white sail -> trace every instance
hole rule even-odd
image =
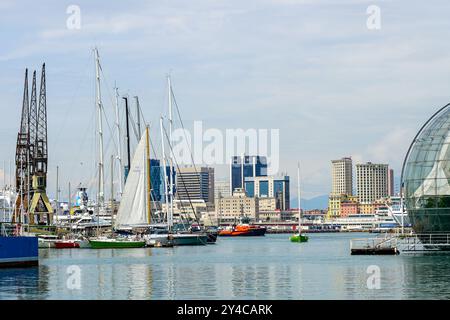
[[[421,184],[414,193],[414,196],[418,198],[422,196],[435,195],[450,195],[450,186],[449,182],[450,176],[450,169],[449,162],[446,160],[450,158],[450,132],[448,132],[446,138],[438,155],[435,160],[433,168]]]
[[[116,228],[135,225],[142,225],[148,223],[147,215],[146,196],[146,133],[144,132],[134,154],[123,192],[122,198],[120,204],[116,218],[115,223]]]

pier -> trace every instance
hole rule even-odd
[[[415,253],[422,252],[445,251],[450,251],[450,234],[399,234],[391,235],[385,234],[385,237],[381,237],[362,239],[352,239],[350,242],[350,250],[352,255],[394,255],[402,253]]]

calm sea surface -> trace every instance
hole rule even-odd
[[[221,299],[450,299],[450,254],[423,254],[391,256],[351,256],[349,246],[350,238],[371,237],[365,234],[352,234],[339,233],[335,234],[310,234],[310,242],[301,244],[288,242],[289,235],[270,235],[252,238],[219,238],[215,245],[189,247],[103,250],[81,249],[57,250],[40,250],[40,267],[28,269],[0,269],[0,299]],[[367,273],[368,267],[376,265],[380,268],[380,289],[368,289],[367,280],[371,275]]]

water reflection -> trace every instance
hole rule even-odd
[[[450,268],[450,255],[447,253],[436,253],[432,254],[404,257],[406,262],[404,265],[404,282],[403,291],[405,298],[412,299],[450,299],[450,277],[448,276]]]
[[[0,298],[3,300],[16,299],[20,300],[25,299],[46,299],[48,295],[48,268],[44,267],[34,267],[30,268],[22,268],[0,269]]]
[[[114,250],[81,250],[40,250],[40,264],[38,268],[0,270],[0,299],[127,299],[131,300],[142,299],[385,299],[450,298],[450,279],[447,275],[450,268],[450,255],[445,254],[428,256],[421,255],[379,256],[350,256],[348,246],[349,241],[354,235],[331,234],[327,235],[311,235],[311,241],[306,245],[291,244],[282,234],[258,239],[221,239],[215,246]],[[367,288],[367,268],[374,265],[380,268],[381,289]],[[72,289],[67,285],[70,274],[67,269],[71,266],[78,266],[80,271],[80,289]]]

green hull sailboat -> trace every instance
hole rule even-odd
[[[307,242],[309,237],[301,233],[302,226],[301,225],[301,221],[302,217],[301,213],[300,196],[301,196],[300,191],[300,165],[298,164],[297,176],[298,190],[298,233],[295,234],[290,237],[290,241],[293,242],[300,243]]]
[[[308,240],[308,236],[301,234],[296,234],[292,236],[291,235],[290,240],[292,242],[307,242]]]
[[[144,247],[146,243],[142,240],[114,239],[93,239],[89,241],[92,249],[104,249],[125,248],[140,248]]]

